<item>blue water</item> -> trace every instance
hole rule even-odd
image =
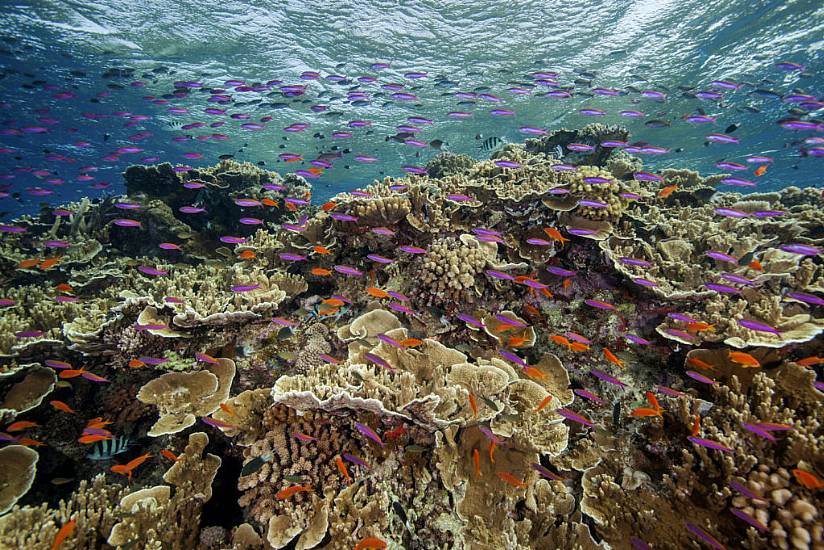
[[[787,113],[798,105],[780,99],[793,91],[821,98],[824,39],[824,6],[819,1],[680,0],[548,2],[241,2],[98,0],[97,2],[56,1],[4,2],[0,7],[0,211],[5,219],[57,202],[124,192],[121,173],[128,165],[153,157],[180,165],[213,165],[222,154],[284,172],[309,167],[308,162],[322,152],[349,150],[313,183],[320,199],[360,186],[384,175],[401,175],[403,165],[421,166],[439,151],[385,140],[412,115],[434,119],[416,138],[446,141],[445,149],[482,156],[477,144],[491,135],[517,142],[525,138],[517,129],[525,125],[546,128],[579,127],[590,122],[625,123],[635,139],[671,149],[669,154],[644,158],[651,170],[674,166],[699,170],[703,175],[721,172],[714,166],[721,159],[741,162],[744,156],[761,153],[775,158],[756,190],[822,184],[822,159],[802,156],[803,139],[821,135],[821,130],[791,131],[776,124],[784,118],[820,120],[822,112]],[[679,86],[689,87],[688,93],[707,89],[713,80],[730,79],[742,85],[738,90],[723,92],[723,101],[686,98]],[[501,103],[478,99],[475,105],[460,104],[454,92],[478,90],[501,98]],[[739,145],[705,144],[705,135],[738,125],[732,133]],[[417,101],[393,101],[380,84],[401,82]],[[714,124],[688,125],[681,117],[698,109],[718,118]],[[224,85],[227,80],[244,80],[249,85],[283,81],[248,93]],[[558,72],[556,88],[534,83],[535,71]],[[547,99],[539,94],[574,85],[572,99]],[[619,97],[580,96],[599,86],[627,92]],[[306,84],[305,95],[283,98],[279,85]],[[172,96],[175,81],[199,82],[185,97]],[[368,105],[354,106],[347,100],[347,91],[369,92]],[[211,91],[223,88],[233,101],[222,105],[207,102]],[[305,163],[283,164],[276,155],[286,152],[303,154]],[[637,90],[667,92],[667,100],[661,102],[642,98]],[[618,114],[623,108],[644,111],[645,119],[626,119]],[[241,124],[272,117],[260,131],[242,129]],[[774,65],[788,59],[806,68],[785,72]],[[598,107],[607,113],[604,117],[587,117],[578,108]],[[378,157],[379,163],[363,164],[352,160],[356,154]],[[300,134],[282,129],[295,122],[311,125]],[[514,95],[506,89],[531,84],[530,95]],[[446,117],[449,111],[472,111],[465,121]],[[495,117],[488,112],[494,108],[512,109],[514,116]],[[348,129],[349,120],[371,121],[371,127]],[[353,138],[332,139],[334,130],[352,130]],[[340,113],[339,117],[311,111],[312,104]],[[301,80],[302,71],[319,71],[319,80]],[[668,120],[671,126],[649,129],[649,120]],[[205,107],[226,108],[226,115],[206,115]],[[207,126],[184,131],[179,126],[202,121]],[[115,153],[121,147],[141,147],[141,153]],[[427,72],[425,79],[404,78],[411,71]],[[358,83],[358,76],[377,76],[376,83]],[[219,133],[228,137],[203,141],[196,137]],[[758,88],[775,91],[771,98],[752,92]],[[392,66],[378,71],[369,67],[379,61]],[[284,103],[283,109],[248,102]],[[172,114],[170,108],[186,107],[188,114]],[[110,68],[134,69],[117,77]],[[44,133],[28,133],[23,128],[46,128]],[[232,114],[249,115],[244,121],[230,118]],[[203,158],[187,159],[185,153],[199,153]],[[220,128],[210,128],[209,124],[224,121]]]

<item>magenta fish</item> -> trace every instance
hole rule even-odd
[[[583,425],[591,428],[595,425],[590,420],[577,413],[566,408],[558,408],[555,412],[560,415],[569,420]]]
[[[770,529],[768,527],[745,512],[741,510],[734,508],[730,508],[730,512],[737,517],[745,522],[761,531],[767,531]]]
[[[239,293],[250,292],[259,289],[261,285],[259,284],[255,284],[251,285],[240,285],[230,286],[230,290],[235,293]]]
[[[595,394],[587,390],[583,389],[576,389],[572,391],[577,395],[594,402],[599,405],[603,405],[604,401],[599,397]]]
[[[396,370],[389,363],[380,357],[372,353],[366,352],[364,356],[367,360],[380,366],[388,370],[392,371]]]
[[[342,265],[334,265],[333,268],[336,272],[346,275],[351,276],[362,276],[363,272],[357,269],[350,266]]]
[[[150,266],[141,265],[137,269],[142,273],[152,276],[163,276],[168,274],[168,271],[160,270]]]
[[[565,478],[552,472],[540,464],[538,463],[532,463],[531,468],[537,472],[541,476],[554,481],[563,481]]]
[[[761,322],[752,320],[741,319],[737,320],[737,324],[745,328],[755,331],[768,333],[778,335],[782,332],[771,326]]]
[[[602,371],[598,369],[592,368],[589,372],[594,376],[599,379],[612,384],[616,385],[620,387],[626,387],[626,384]]]
[[[355,421],[355,426],[358,431],[370,439],[377,443],[382,447],[385,447],[383,442],[376,432],[369,427],[365,425]]]
[[[704,439],[696,436],[688,436],[687,439],[693,443],[710,449],[717,450],[728,453],[732,453],[733,450],[713,440]]]
[[[726,550],[725,546],[724,546],[718,541],[701,528],[689,522],[685,522],[687,528],[690,532],[709,544],[711,546],[717,550]]]

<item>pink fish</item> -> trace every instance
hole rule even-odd
[[[626,387],[626,384],[602,371],[598,369],[593,368],[590,370],[590,374],[606,382],[616,385],[620,387]]]
[[[689,370],[685,372],[688,376],[699,382],[710,385],[713,385],[717,383],[716,381],[701,374],[695,371]]]
[[[235,293],[239,293],[250,292],[260,288],[261,284],[254,284],[252,285],[240,285],[230,286],[230,290]]]
[[[588,305],[599,309],[610,310],[615,310],[615,305],[600,300],[592,299],[586,299],[585,302]]]
[[[732,453],[733,450],[723,445],[718,442],[711,440],[700,438],[696,436],[688,436],[687,439],[693,443],[710,449],[717,450],[728,453]]]
[[[604,401],[599,397],[595,394],[587,390],[583,389],[576,389],[572,391],[577,395],[581,397],[592,401],[599,405],[603,405]]]
[[[390,337],[384,334],[378,334],[377,337],[380,340],[396,348],[401,350],[406,349],[402,345]]]
[[[689,531],[704,541],[717,550],[726,550],[726,548],[719,542],[705,531],[699,527],[691,523],[686,522],[686,526]]]
[[[363,272],[357,269],[350,266],[342,265],[334,265],[333,268],[336,272],[346,275],[353,276],[362,276]]]
[[[376,442],[382,447],[384,447],[384,444],[380,437],[377,434],[377,433],[367,426],[358,422],[355,422],[355,426],[357,430],[370,439]]]
[[[309,442],[316,441],[319,439],[316,437],[310,436],[306,434],[299,432],[293,432],[292,435],[294,437],[300,441],[305,442]]]
[[[378,365],[388,370],[392,371],[396,370],[389,363],[380,357],[374,354],[366,352],[368,353],[364,353],[364,357],[369,361]]]
[[[741,510],[734,508],[730,508],[730,512],[737,517],[742,520],[761,531],[767,531],[770,529],[768,527],[745,512]]]
[[[398,246],[398,250],[412,254],[426,254],[427,251],[425,249],[409,245]]]
[[[163,276],[168,274],[168,271],[161,270],[148,266],[142,265],[137,268],[141,273],[152,276]]]
[[[594,426],[593,422],[579,414],[566,408],[558,408],[555,412],[567,419],[591,428]]]

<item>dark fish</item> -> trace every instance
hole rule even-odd
[[[733,132],[738,129],[740,125],[736,123],[733,123],[728,126],[724,131],[725,135]]]
[[[656,120],[650,120],[645,122],[644,125],[649,128],[661,128],[670,127],[671,125],[670,121],[664,120],[654,119]]]
[[[478,146],[483,153],[488,154],[494,151],[504,144],[504,140],[497,136],[493,136],[486,139]],[[479,139],[482,136],[478,136]]]
[[[621,405],[619,401],[616,401],[613,406],[612,417],[613,423],[613,427],[616,431],[620,425],[621,409]]]
[[[226,160],[234,158],[234,155],[230,154],[224,154],[217,157],[221,160]]]
[[[437,149],[441,149],[444,145],[448,145],[443,141],[439,139],[435,139],[435,140],[430,141],[429,145],[434,148]]]
[[[266,463],[272,460],[272,454],[265,454],[256,457],[244,464],[240,472],[241,477],[249,475],[259,470]]]

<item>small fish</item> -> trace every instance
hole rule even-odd
[[[127,476],[128,480],[130,481],[134,470],[141,465],[147,460],[153,456],[151,453],[147,453],[134,459],[123,465],[116,465],[111,467],[112,472]]]
[[[367,469],[370,469],[370,466],[361,459],[353,455],[345,453],[342,453],[341,455],[343,459],[356,465],[361,466]]]
[[[728,453],[732,453],[733,450],[715,441],[701,438],[694,436],[688,436],[688,440],[697,445],[699,445],[710,449],[717,450]]]
[[[279,500],[284,500],[289,498],[298,493],[303,492],[311,492],[313,489],[311,485],[293,485],[276,493],[275,498]]]
[[[352,483],[352,479],[341,456],[339,455],[335,457],[336,465],[339,471],[344,477],[347,483]]]
[[[384,447],[384,443],[375,431],[374,431],[369,427],[365,425],[355,421],[355,426],[357,430],[370,439],[376,442],[382,447]]]
[[[608,361],[621,368],[625,366],[622,360],[621,360],[612,352],[607,348],[603,348],[603,352]]]
[[[699,527],[689,522],[685,522],[686,526],[689,531],[704,541],[717,550],[726,550],[726,547],[719,542],[705,531]]]
[[[383,550],[387,548],[387,543],[380,539],[376,537],[367,537],[367,538],[360,540],[355,546],[353,550]]]
[[[824,488],[824,481],[814,474],[805,470],[798,468],[796,468],[791,471],[797,482],[806,488],[812,490],[819,490]]]
[[[202,417],[201,420],[204,423],[211,426],[222,430],[229,429],[236,429],[237,426],[208,417]]]
[[[171,451],[167,449],[162,449],[160,452],[161,455],[166,458],[175,462],[179,460],[179,457]],[[242,471],[241,470],[241,475],[243,475]]]
[[[741,510],[734,508],[729,508],[730,512],[738,518],[743,520],[752,526],[756,528],[761,531],[767,531],[770,529],[768,527],[751,516],[745,512]]]
[[[567,419],[591,428],[594,426],[593,422],[587,418],[577,413],[566,408],[558,408],[555,412],[560,415]]]
[[[39,425],[38,423],[30,421],[18,421],[9,425],[6,429],[6,431],[11,433],[25,430],[31,428],[38,427]]]
[[[70,520],[63,525],[59,530],[54,539],[51,546],[50,550],[58,550],[66,539],[72,534],[76,527],[76,520]]]
[[[300,441],[305,442],[309,442],[316,441],[319,439],[316,437],[314,437],[301,432],[294,432],[293,431],[292,436]]]
[[[58,400],[53,400],[49,402],[52,407],[63,412],[70,414],[76,414],[76,411],[70,407],[70,406],[63,402]]]
[[[761,363],[755,357],[748,353],[737,351],[729,351],[728,354],[729,360],[742,366],[743,367],[761,367]]]

